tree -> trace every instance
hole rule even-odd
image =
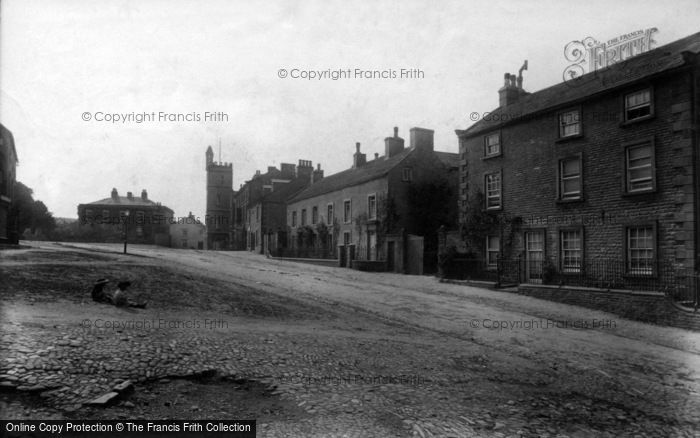
[[[19,181],[15,184],[15,195],[11,209],[11,216],[17,218],[18,230],[21,237],[25,230],[29,229],[32,235],[37,234],[47,236],[51,234],[57,226],[55,220],[43,202],[33,198],[33,190]]]

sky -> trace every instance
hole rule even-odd
[[[113,186],[123,195],[147,190],[150,198],[173,209],[176,216],[205,216],[205,150],[210,144],[222,161],[233,163],[235,190],[259,170],[285,162],[312,161],[329,175],[351,167],[356,141],[369,158],[384,153],[384,137],[391,136],[395,125],[408,143],[410,127],[435,129],[435,150],[458,152],[455,130],[469,127],[471,112],[482,114],[495,108],[505,72],[516,73],[527,58],[523,87],[531,93],[562,81],[562,73],[569,64],[563,50],[569,42],[590,37],[604,41],[639,30],[656,28],[654,48],[700,31],[700,2],[696,0],[652,1],[466,1],[390,0],[360,1],[308,0],[233,1],[145,0],[0,0],[0,123],[13,132],[19,157],[18,180],[29,186],[56,217],[77,217],[77,205],[109,197]],[[378,71],[387,77],[358,77],[364,71]],[[334,81],[330,76],[349,69],[350,73]],[[308,78],[312,71],[325,77]],[[402,69],[414,75],[401,78]]]

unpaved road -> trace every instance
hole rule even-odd
[[[371,273],[272,260],[251,253],[186,251],[130,245],[131,256],[118,256],[118,245],[40,244],[23,255],[3,256],[2,265],[8,272],[27,264],[54,266],[51,261],[37,262],[31,251],[80,254],[97,260],[88,264],[90,275],[99,275],[100,263],[157,268],[155,281],[167,281],[169,270],[196,283],[209,282],[212,290],[193,290],[189,304],[183,291],[194,286],[175,282],[168,284],[176,303],[156,302],[139,316],[158,314],[170,320],[184,320],[189,315],[236,322],[215,330],[165,330],[128,337],[137,349],[139,335],[143,342],[184,345],[196,351],[201,346],[207,366],[277,387],[273,394],[289,403],[289,407],[278,406],[279,415],[259,413],[263,436],[602,436],[694,436],[700,428],[700,337],[696,333],[630,321],[608,314],[502,292],[438,283],[435,278]],[[66,318],[111,313],[88,302],[77,313],[74,306],[60,301],[49,307],[38,300],[28,304],[17,298],[3,305],[2,322],[14,326],[28,322],[58,314]],[[144,382],[175,374],[177,358],[165,356],[163,368],[147,360],[154,373],[135,378]],[[271,303],[265,312],[258,304],[245,312],[246,295],[218,293],[230,287],[244,292],[256,303]],[[158,287],[142,278],[145,271],[131,273],[145,297]],[[93,418],[128,414],[129,406],[119,406],[107,411],[87,412]],[[65,258],[62,262],[81,270],[86,263],[80,256],[73,261]],[[198,403],[194,412],[220,412]],[[16,335],[6,343],[11,349],[20,344]]]

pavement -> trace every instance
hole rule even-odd
[[[436,278],[356,271],[275,260],[245,252],[205,252],[132,245],[127,256],[119,254],[120,245],[31,243],[28,250],[0,251],[0,274],[10,280],[0,287],[4,298],[0,306],[0,381],[2,418],[104,417],[133,408],[134,418],[160,418],[169,411],[125,399],[103,411],[86,405],[124,381],[133,381],[138,393],[154,383],[187,378],[209,372],[221,377],[259,382],[293,414],[279,415],[257,412],[259,436],[553,436],[700,436],[700,334],[627,320],[614,315],[504,292],[437,282]],[[88,286],[101,275],[133,280],[135,292],[151,300],[147,309],[124,309],[91,302]],[[227,412],[227,406],[199,406],[191,417],[212,418]]]

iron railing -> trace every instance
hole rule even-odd
[[[499,259],[495,266],[486,264],[483,260],[455,258],[443,267],[443,276],[447,278],[470,280],[483,280],[496,282],[497,286],[505,287],[522,283],[532,283],[552,285],[660,292],[664,293],[680,304],[688,307],[697,308],[699,304],[700,275],[691,269],[675,266],[669,263],[656,262],[640,267],[631,266],[623,260],[599,258],[577,264],[563,265],[555,258],[546,258],[532,261],[522,257],[511,259]]]
[[[296,247],[292,248],[278,248],[270,252],[274,257],[297,258],[320,259],[337,259],[337,248],[303,248]]]

